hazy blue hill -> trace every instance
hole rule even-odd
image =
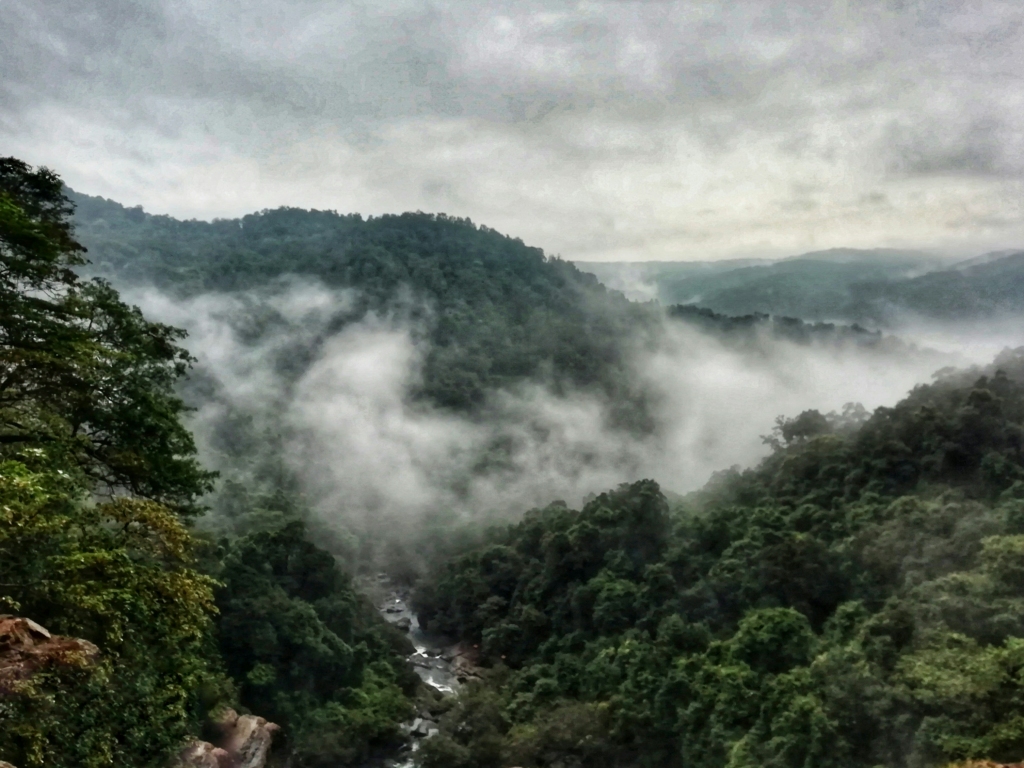
[[[945,320],[969,320],[1016,313],[1024,310],[1024,251],[1013,251],[1000,254],[989,254],[958,264],[951,268],[896,282],[867,284],[855,287],[855,300],[850,313],[881,321],[891,321],[904,313]]]
[[[949,268],[956,269],[966,269],[972,267],[978,266],[1003,259],[1021,252],[1015,249],[992,251],[973,258],[955,263]]]
[[[875,313],[858,314],[854,306],[855,299],[862,302],[864,297],[854,291],[854,286],[864,283],[876,284],[899,280],[947,266],[935,256],[919,251],[884,249],[858,249],[838,248],[802,254],[775,261],[764,259],[742,259],[713,262],[650,262],[638,264],[617,263],[609,264],[580,263],[581,268],[594,274],[607,285],[622,291],[632,298],[655,298],[665,305],[693,304],[731,315],[758,313],[793,316],[813,321],[829,320],[852,321],[871,319]]]
[[[885,248],[870,249],[834,248],[818,251],[809,252],[785,258],[781,261],[802,261],[825,262],[840,264],[876,264],[888,268],[937,268],[943,264],[942,260],[925,252],[916,250],[884,249]]]
[[[668,305],[690,304],[733,316],[764,314],[798,317],[805,320],[892,326],[908,315],[944,320],[972,320],[1024,311],[1024,250],[995,251],[953,264],[925,252],[887,249],[834,249],[803,254],[768,263],[732,262],[681,262],[676,264],[640,265],[633,269],[629,264],[581,265],[611,285],[646,295]]]
[[[660,287],[659,294],[667,303],[694,303],[728,314],[744,314],[755,312],[795,316],[810,320],[862,320],[846,311],[854,296],[853,287],[864,282],[879,283],[902,279],[909,273],[927,268],[926,258],[911,259],[903,255],[891,261],[876,252],[866,252],[867,258],[852,261],[850,251],[841,254],[810,254],[764,266],[746,267],[718,274],[694,276],[676,280],[667,280]]]

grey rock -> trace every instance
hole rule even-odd
[[[279,727],[261,717],[250,715],[239,716],[233,709],[226,709],[215,723],[221,734],[222,747],[216,747],[206,742],[194,742],[179,756],[179,767],[184,768],[265,768],[275,732],[279,731]]]
[[[428,736],[431,730],[437,730],[437,723],[419,718],[418,717],[411,732],[415,736],[424,737]]]
[[[197,741],[192,743],[181,752],[176,763],[176,768],[227,768],[232,765],[233,761],[230,754],[225,750],[214,746],[207,742]]]

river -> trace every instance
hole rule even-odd
[[[387,621],[407,634],[415,650],[408,658],[415,672],[425,684],[441,694],[450,695],[458,691],[461,684],[460,679],[472,674],[471,665],[465,664],[465,654],[447,639],[424,630],[409,605],[410,590],[391,583],[385,573],[375,579],[362,581],[361,587]],[[421,743],[438,732],[438,724],[430,720],[427,712],[418,712],[416,717],[402,726],[408,734],[408,742],[397,756],[375,764],[385,768],[415,768],[415,762],[412,756],[419,748]]]

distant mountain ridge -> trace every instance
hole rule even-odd
[[[899,281],[858,286],[851,314],[861,312],[868,319],[889,322],[906,312],[929,319],[966,321],[998,317],[1024,312],[1024,251],[1013,251],[993,258],[988,255],[957,264],[953,268],[929,273]]]
[[[952,267],[954,269],[968,269],[998,261],[1001,261],[1012,256],[1022,253],[1022,250],[1012,249],[989,252],[973,258],[955,263]]]
[[[893,326],[905,315],[941,320],[974,320],[1024,311],[1024,250],[993,251],[958,263],[921,251],[882,249],[833,249],[807,253],[773,261],[742,260],[731,262],[672,262],[642,265],[640,269],[625,263],[596,264],[580,262],[577,266],[633,298],[656,299],[665,305],[691,304],[729,315],[766,314],[800,317],[805,320]]]
[[[859,264],[876,263],[888,266],[899,264],[918,266],[930,264],[941,265],[948,262],[924,251],[916,250],[876,248],[872,249],[833,248],[819,251],[814,251],[783,258],[780,262],[805,261],[813,261],[840,264]]]

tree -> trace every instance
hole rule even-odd
[[[0,692],[0,757],[22,767],[75,768],[81,766],[161,764],[196,728],[204,710],[204,690],[216,699],[223,684],[209,641],[213,608],[213,581],[192,568],[192,538],[173,511],[153,502],[122,497],[101,505],[85,503],[84,489],[63,472],[34,472],[18,462],[0,462],[0,612],[14,611],[33,618],[55,632],[88,639],[101,649],[97,664],[43,671],[12,691]]]
[[[185,332],[146,320],[138,309],[124,304],[113,289],[102,280],[80,281],[74,270],[85,263],[83,247],[74,239],[69,219],[72,209],[58,176],[44,168],[36,170],[14,158],[0,159],[0,457],[66,465],[90,479],[96,490],[109,496],[119,492],[164,503],[183,513],[196,513],[196,499],[210,488],[213,475],[197,465],[193,438],[179,420],[186,408],[172,389],[192,360],[177,344]]]
[[[186,372],[190,358],[176,343],[183,333],[148,321],[102,281],[82,282],[73,271],[84,263],[84,249],[72,238],[69,204],[57,175],[8,157],[0,160],[0,611],[18,611],[60,634],[83,638],[99,646],[98,662],[42,669],[0,694],[0,757],[20,765],[57,767],[161,764],[196,727],[204,712],[224,691],[212,645],[213,581],[193,568],[193,540],[181,516],[198,512],[197,498],[210,487],[213,476],[198,465],[191,436],[179,420],[185,406],[173,391],[174,382]]]

